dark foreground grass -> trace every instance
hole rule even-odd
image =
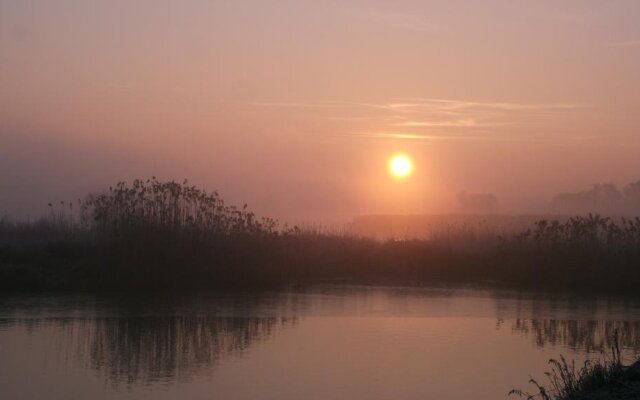
[[[151,180],[119,184],[105,193],[91,196],[74,204],[52,205],[50,217],[35,223],[15,223],[0,218],[0,288],[6,290],[174,290],[249,287],[257,288],[326,282],[405,284],[491,282],[527,288],[600,290],[607,291],[635,290],[640,284],[640,219],[611,219],[594,215],[571,218],[565,221],[539,221],[530,229],[517,233],[477,232],[471,229],[458,229],[435,233],[427,240],[377,240],[345,234],[325,233],[283,226],[271,219],[260,219],[246,209],[227,206],[216,193],[207,193],[185,183]]]
[[[563,356],[558,360],[552,358],[549,362],[552,368],[546,375],[548,383],[544,384],[534,379],[529,380],[536,390],[532,393],[518,389],[512,390],[509,394],[517,395],[528,400],[635,400],[640,399],[640,360],[629,366],[624,365],[622,359],[616,335],[614,339],[614,343],[609,354],[603,354],[598,360],[587,360],[581,368],[576,368],[575,362],[568,362]]]

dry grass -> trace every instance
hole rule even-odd
[[[529,400],[570,400],[607,399],[612,400],[635,399],[640,398],[640,364],[635,364],[629,367],[624,366],[616,333],[609,353],[604,354],[598,359],[585,361],[581,368],[577,368],[574,361],[568,362],[562,355],[559,360],[553,359],[549,361],[551,368],[550,372],[545,373],[548,383],[543,384],[533,378],[529,381],[535,388],[536,392],[532,393],[518,389],[512,390],[509,394],[514,394]]]

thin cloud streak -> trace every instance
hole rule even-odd
[[[398,123],[391,124],[391,126],[406,127],[410,128],[415,127],[453,127],[470,128],[481,127],[500,126],[505,124],[499,123],[478,123],[477,121],[470,119],[465,120],[443,121],[434,122],[426,121],[409,121]]]
[[[399,139],[421,141],[428,141],[467,140],[490,141],[517,141],[520,139],[495,136],[456,136],[434,135],[426,135],[402,133],[376,132],[352,132],[345,134],[348,136],[362,138],[387,139]]]
[[[373,103],[341,102],[250,102],[245,104],[256,106],[276,107],[329,108],[344,108],[367,107],[398,111],[399,110],[418,108],[451,109],[485,108],[489,109],[510,110],[535,110],[554,109],[559,110],[580,108],[579,105],[568,103],[534,103],[530,104],[524,103],[498,102],[487,102],[465,101],[448,99],[426,98],[393,98],[397,102]]]
[[[570,136],[565,138],[566,142],[558,142],[557,137],[553,136],[533,136],[529,135],[507,136],[483,135],[469,136],[471,135],[444,135],[420,134],[385,132],[351,132],[345,134],[345,136],[362,138],[385,139],[410,140],[417,141],[481,141],[504,142],[550,142],[559,145],[563,143],[568,145],[573,142],[580,141],[589,141],[606,139],[608,135],[586,135]]]
[[[385,102],[263,102],[249,103],[256,106],[308,108],[318,110],[309,112],[311,117],[336,121],[342,121],[360,125],[349,127],[332,127],[338,131],[355,129],[365,133],[352,133],[348,135],[366,138],[376,138],[432,141],[455,140],[521,141],[526,140],[536,140],[535,137],[518,135],[514,137],[506,136],[496,136],[496,132],[485,128],[501,129],[500,134],[506,134],[504,126],[521,127],[533,118],[538,120],[541,115],[547,118],[555,113],[563,113],[583,107],[570,103],[538,103],[486,102],[450,99],[409,97],[397,97]],[[433,135],[436,129],[445,135]],[[376,130],[388,127],[384,133]],[[465,133],[474,132],[474,136],[465,135]],[[329,109],[336,109],[334,113]]]
[[[504,110],[535,110],[554,109],[558,110],[567,109],[575,109],[580,107],[578,105],[569,103],[525,103],[503,102],[488,102],[466,101],[448,99],[426,98],[397,98],[391,100],[398,100],[398,103],[391,103],[388,105],[392,108],[423,107],[433,107],[437,105],[444,108],[453,109],[482,108]]]

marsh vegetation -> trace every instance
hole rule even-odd
[[[535,388],[534,393],[519,389],[512,390],[509,394],[532,400],[626,400],[637,399],[640,394],[640,361],[628,366],[624,365],[616,332],[610,351],[602,354],[599,358],[586,360],[581,367],[576,367],[575,361],[568,361],[563,355],[558,359],[550,359],[551,370],[545,373],[548,383],[542,383],[531,377],[530,382]]]
[[[592,214],[570,218],[537,220],[531,227],[511,231],[484,229],[464,225],[442,228],[421,239],[374,239],[351,233],[335,233],[283,225],[272,219],[258,217],[245,206],[238,208],[226,204],[216,192],[208,193],[187,183],[163,182],[153,179],[118,184],[103,193],[90,195],[73,203],[50,204],[49,217],[33,223],[15,223],[6,217],[0,220],[0,285],[5,289],[193,289],[278,286],[333,281],[368,283],[468,283],[491,282],[522,287],[616,290],[634,289],[640,281],[640,218],[615,219]]]

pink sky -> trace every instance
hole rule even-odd
[[[211,190],[216,189],[231,202],[246,203],[262,214],[295,219],[336,220],[362,213],[453,212],[459,191],[495,193],[504,211],[541,211],[554,193],[584,189],[596,182],[626,183],[640,179],[640,1],[430,1],[426,0],[372,1],[203,1],[91,1],[3,0],[0,4],[0,213],[23,216],[40,215],[49,201],[73,199],[117,181],[155,175],[163,179],[185,179]],[[388,177],[386,160],[399,150],[412,155],[416,169],[412,177],[401,182]]]

